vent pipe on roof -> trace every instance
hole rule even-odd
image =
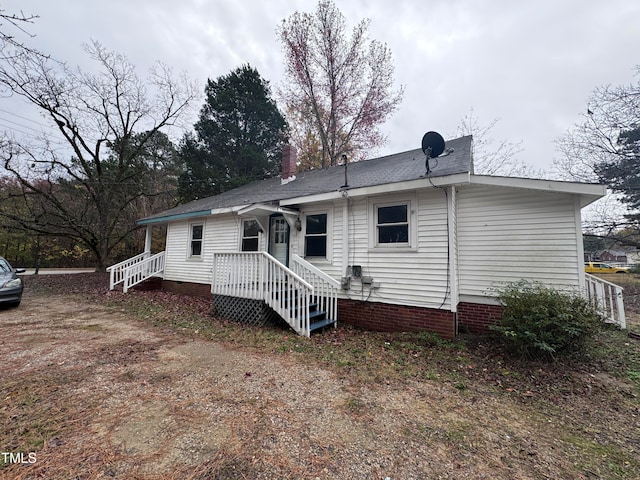
[[[342,154],[341,159],[342,157],[344,168],[344,185],[340,188],[347,188],[349,187],[348,182],[348,171],[347,173],[348,167],[348,159],[346,154]]]

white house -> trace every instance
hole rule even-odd
[[[284,148],[282,177],[258,181],[209,198],[197,200],[140,220],[148,228],[146,253],[112,268],[112,283],[125,282],[125,287],[154,274],[162,275],[164,289],[212,294],[218,314],[259,323],[260,319],[277,313],[302,335],[338,320],[374,330],[429,330],[451,338],[460,330],[483,331],[501,312],[492,293],[495,287],[525,278],[576,291],[585,287],[580,209],[606,194],[603,185],[478,175],[473,172],[471,136],[448,140],[444,155],[430,160],[427,172],[425,154],[419,149],[323,170],[296,173],[295,149]],[[167,224],[166,251],[151,257],[149,250],[151,225]]]

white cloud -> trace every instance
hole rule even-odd
[[[621,0],[579,0],[520,2],[505,0],[419,0],[390,2],[383,0],[335,0],[351,27],[364,17],[371,18],[371,37],[388,44],[394,55],[397,83],[406,85],[405,99],[399,111],[383,128],[390,142],[380,153],[389,153],[417,147],[425,130],[437,130],[445,134],[455,132],[456,126],[472,106],[479,119],[487,124],[495,117],[502,118],[493,134],[496,139],[522,140],[525,150],[520,158],[538,167],[548,167],[554,155],[553,140],[569,128],[585,110],[588,95],[597,85],[630,83],[640,37],[637,21],[640,16],[640,2]],[[283,80],[282,54],[275,32],[277,25],[296,10],[309,11],[315,8],[316,1],[252,0],[237,2],[186,0],[178,3],[166,0],[114,0],[107,2],[12,0],[3,2],[2,9],[41,15],[29,29],[36,35],[35,45],[72,64],[88,61],[80,45],[94,38],[109,49],[124,53],[142,70],[159,60],[187,73],[204,87],[205,79],[222,76],[243,63],[251,63],[274,87]]]

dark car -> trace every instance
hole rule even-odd
[[[17,273],[24,273],[25,269],[13,269],[7,260],[0,256],[0,305],[5,305],[5,304],[17,307],[20,304],[23,291],[23,284],[22,279],[17,276]]]

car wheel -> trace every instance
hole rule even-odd
[[[21,302],[19,299],[19,301],[11,303],[11,307],[18,308]]]

